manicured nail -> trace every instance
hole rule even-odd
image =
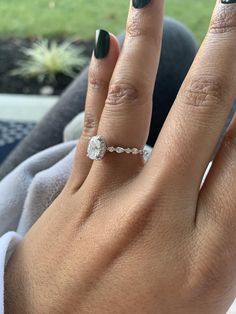
[[[236,3],[236,0],[221,0],[221,3],[225,4],[229,4]]]
[[[97,59],[102,59],[106,57],[108,55],[110,47],[110,35],[107,31],[103,30],[97,30],[96,33],[96,38],[95,45],[94,54]]]
[[[133,4],[134,8],[135,8],[139,9],[144,7],[148,5],[149,4],[151,0],[133,0]]]

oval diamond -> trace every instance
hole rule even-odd
[[[105,140],[102,136],[95,136],[90,139],[87,151],[87,156],[92,160],[99,160],[103,159],[104,156],[107,148]]]
[[[110,152],[114,152],[115,150],[115,148],[113,147],[109,147],[106,149]]]
[[[139,150],[137,148],[133,148],[132,150],[132,154],[136,154],[134,155],[139,154]]]
[[[116,152],[120,154],[125,152],[125,149],[120,147],[117,147],[116,150]]]
[[[128,148],[124,151],[127,151],[125,152],[129,154],[132,153],[132,149]]]

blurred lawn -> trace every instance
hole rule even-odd
[[[1,14],[0,23],[0,35],[5,37],[12,36],[19,36],[23,37],[28,36],[42,35],[46,36],[63,35],[75,35],[85,39],[89,39],[93,37],[95,29],[100,27],[108,29],[116,33],[124,28],[127,12],[128,4],[128,0],[121,0],[117,1],[111,0],[44,0],[0,0],[0,10]],[[166,0],[166,15],[172,16],[188,25],[193,30],[199,41],[201,41],[207,29],[212,9],[216,0]]]

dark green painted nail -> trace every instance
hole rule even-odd
[[[134,8],[138,8],[136,9],[142,8],[149,4],[151,0],[133,0],[133,4]]]
[[[236,3],[236,0],[221,0],[221,3],[225,4],[229,4]]]
[[[96,32],[96,36],[95,45],[94,54],[97,59],[102,59],[106,57],[108,55],[110,47],[110,35],[107,31],[103,30],[97,30]]]

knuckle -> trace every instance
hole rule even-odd
[[[201,77],[199,78],[195,78],[191,79],[188,85],[184,89],[181,96],[181,100],[183,101],[184,105],[188,105],[196,107],[207,107],[212,106],[213,103],[215,107],[220,107],[224,97],[223,89],[223,85],[220,79],[214,78],[205,78]]]
[[[143,37],[148,40],[153,41],[155,41],[157,37],[153,36],[153,29],[151,24],[145,23],[145,26],[140,16],[139,12],[133,12],[133,13],[129,19],[126,28],[126,35],[130,36],[128,37],[130,38]]]
[[[94,115],[90,112],[85,112],[84,125],[83,132],[83,136],[86,137],[93,136],[94,134],[94,130],[95,130],[97,126],[97,122]]]
[[[140,22],[137,19],[133,18],[132,20],[128,22],[126,29],[126,35],[127,33],[129,37],[133,38],[142,36],[147,34],[147,33],[146,29],[140,26]]]
[[[137,88],[133,85],[131,83],[123,82],[119,82],[112,84],[109,89],[108,94],[106,101],[106,106],[115,105],[122,105],[122,104],[138,102],[139,98],[139,92]]]
[[[102,77],[96,73],[98,71],[91,70],[89,71],[88,86],[88,90],[91,91],[98,91],[102,90],[102,91],[107,88],[108,84],[107,80],[106,80]]]
[[[225,33],[230,32],[236,29],[236,8],[231,6],[220,6],[217,11],[211,22],[209,30],[210,33]]]

